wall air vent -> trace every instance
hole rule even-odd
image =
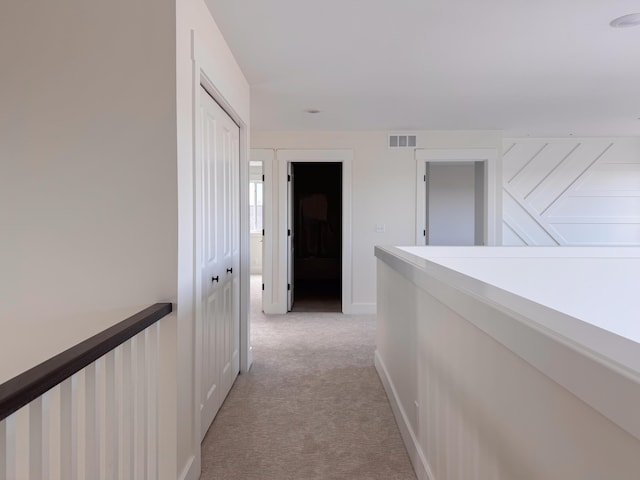
[[[388,148],[416,148],[416,135],[412,134],[390,134],[388,137]]]

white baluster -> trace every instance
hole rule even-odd
[[[7,428],[6,419],[1,421],[0,422],[0,480],[7,480]]]
[[[81,370],[73,376],[75,384],[74,393],[74,397],[75,407],[72,413],[75,417],[76,431],[75,429],[76,438],[75,447],[76,451],[75,460],[75,479],[80,480],[87,479],[86,472],[86,451],[87,447],[86,434],[86,406],[85,397],[86,385],[85,370]]]
[[[112,351],[107,354],[105,358],[105,448],[104,479],[109,480],[117,478],[119,470],[118,454],[119,434],[119,423],[120,412],[118,399],[119,397],[119,391],[116,379],[116,356],[119,352],[119,348]]]
[[[30,449],[29,438],[29,425],[30,421],[29,416],[29,407],[28,405],[18,410],[14,415],[16,420],[15,425],[15,476],[17,480],[27,479],[30,478],[29,473],[29,463],[30,457],[29,453]]]
[[[74,377],[70,377],[61,384],[60,391],[60,421],[61,479],[77,480],[77,415],[75,412],[75,398],[76,381]]]
[[[42,463],[41,474],[41,480],[51,480],[51,462],[50,458],[51,446],[51,402],[52,392],[51,390],[42,395],[42,416],[41,427],[42,431],[41,435],[42,441],[42,452],[40,457]]]
[[[15,413],[5,419],[4,423],[5,427],[5,449],[6,454],[5,459],[5,476],[6,480],[15,480],[16,476],[16,440],[15,436],[16,426],[16,418]]]
[[[158,322],[147,329],[147,341],[148,343],[146,351],[147,357],[147,375],[146,379],[147,383],[147,414],[148,418],[147,427],[147,442],[148,448],[147,461],[148,465],[147,470],[149,480],[153,480],[158,478],[158,442],[157,438],[158,408],[158,387],[157,383],[158,367],[158,357],[159,353],[158,346]]]
[[[61,398],[61,385],[57,385],[47,393],[47,411],[46,415],[49,432],[48,433],[48,441],[49,445],[45,452],[45,462],[48,466],[50,480],[64,480],[61,476]]]
[[[120,477],[124,480],[133,480],[132,444],[133,432],[133,420],[132,389],[133,391],[132,376],[133,359],[132,352],[132,342],[129,340],[122,345],[122,380],[121,397],[122,421],[120,433]]]
[[[86,367],[84,370],[85,383],[84,388],[84,403],[85,407],[84,426],[84,446],[85,452],[84,478],[91,479],[99,479],[99,466],[98,462],[99,456],[98,418],[97,401],[96,366],[95,362]]]
[[[136,378],[134,400],[134,420],[135,429],[134,436],[135,468],[135,479],[147,479],[146,464],[146,427],[147,429],[146,402],[147,393],[146,384],[146,336],[144,331],[134,337],[136,360],[136,365],[135,374]]]
[[[106,450],[106,426],[107,424],[105,408],[105,375],[106,355],[95,361],[96,373],[96,401],[95,399],[97,422],[97,433],[98,445],[96,446],[97,464],[98,475],[94,477],[97,480],[105,478]]]
[[[432,444],[433,452],[433,460],[432,466],[436,478],[442,478],[442,464],[441,460],[442,444],[443,439],[440,425],[442,412],[440,406],[441,405],[440,398],[441,393],[440,388],[440,382],[435,369],[432,369],[433,377],[433,384],[434,388],[433,393],[433,412],[434,414],[432,427],[435,433],[435,438]]]
[[[30,478],[37,479],[42,479],[43,461],[43,399],[42,396],[33,401],[28,405],[29,413],[29,429],[28,433],[29,447],[29,456]]]

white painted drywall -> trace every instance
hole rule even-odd
[[[178,200],[176,174],[175,9],[171,3],[146,0],[133,3],[122,0],[82,5],[70,0],[49,3],[10,2],[0,13],[0,85],[0,223],[2,227],[0,255],[0,329],[11,333],[13,324],[32,325],[31,331],[47,339],[51,349],[66,349],[78,330],[90,335],[105,327],[105,313],[132,309],[161,301],[177,301]],[[175,468],[175,438],[165,429],[176,415],[167,409],[176,393],[171,334],[176,318],[175,314],[161,321],[161,344],[170,350],[162,354],[161,408],[162,473],[170,477]],[[17,338],[16,343],[26,350],[36,345]],[[68,324],[69,319],[87,323],[75,329]],[[111,322],[124,319],[111,314]],[[169,440],[174,448],[167,450]]]
[[[503,237],[505,245],[640,245],[640,138],[513,138],[504,140],[503,167],[504,209]]]
[[[446,163],[430,162],[428,168],[427,180],[428,184],[428,224],[427,233],[429,245],[474,245],[476,229],[475,228],[476,201],[475,188],[475,163]]]
[[[416,190],[414,149],[387,149],[388,132],[323,132],[317,131],[267,132],[251,132],[251,148],[324,149],[353,149],[352,204],[352,239],[353,243],[352,272],[352,299],[351,312],[375,312],[375,272],[374,245],[413,244],[415,240],[415,220]],[[500,151],[502,143],[501,133],[494,131],[417,131],[417,142],[419,148],[496,148]],[[376,225],[384,226],[384,231],[376,232]],[[273,261],[276,266],[279,260],[276,256]],[[279,219],[275,219],[275,225],[279,225]],[[281,239],[273,238],[276,244]],[[273,178],[278,178],[276,171]]]
[[[178,454],[177,471],[178,478],[198,479],[200,471],[200,449],[199,418],[196,419],[194,374],[195,330],[193,304],[193,230],[193,154],[195,112],[194,107],[194,89],[199,92],[200,74],[195,68],[202,70],[215,90],[216,98],[233,118],[245,128],[249,123],[249,86],[203,0],[185,0],[176,3],[177,118],[177,162],[179,215],[178,244],[178,326],[177,335],[179,344],[178,359],[178,384],[176,406],[178,412],[177,443]],[[241,182],[248,186],[248,160],[241,168]],[[247,138],[241,138],[241,157],[246,160]],[[247,233],[244,251],[248,253],[249,237]],[[244,267],[248,273],[248,260]],[[248,331],[244,330],[242,334],[248,336]]]
[[[175,167],[175,116],[174,11],[165,4],[144,0],[133,5],[123,0],[78,8],[77,2],[63,0],[54,4],[13,3],[0,14],[0,56],[3,66],[0,75],[0,211],[1,236],[0,261],[0,318],[4,326],[17,322],[48,326],[60,318],[85,314],[89,323],[93,312],[176,299],[177,195]],[[65,331],[50,331],[53,342],[64,337]]]
[[[78,341],[78,334],[91,335],[131,311],[158,301],[177,301],[177,313],[164,320],[161,331],[163,393],[160,405],[164,428],[161,437],[161,472],[168,478],[196,478],[199,474],[199,437],[194,416],[193,226],[192,157],[193,130],[192,33],[197,37],[198,57],[212,84],[242,122],[249,124],[249,86],[202,0],[161,3],[144,0],[133,4],[120,0],[78,8],[77,2],[63,0],[54,4],[13,3],[0,14],[0,84],[0,243],[0,328],[9,333],[18,322],[22,331],[36,331],[47,340],[47,349],[22,350],[31,360],[50,355]],[[72,330],[69,321],[86,323]],[[249,142],[245,136],[243,146],[245,153]]]

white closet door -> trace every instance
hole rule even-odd
[[[218,151],[220,178],[218,184],[222,207],[218,213],[222,220],[222,227],[218,231],[222,254],[221,258],[222,268],[219,288],[222,292],[223,297],[220,327],[220,341],[218,345],[220,353],[221,379],[222,388],[225,398],[232,385],[239,370],[239,127],[215,104],[223,115],[220,122],[218,132]]]
[[[196,173],[196,224],[196,260],[200,269],[199,282],[195,292],[200,292],[201,305],[197,306],[200,327],[201,397],[201,437],[203,438],[231,387],[239,370],[239,128],[203,88],[200,95],[201,131],[201,152]]]

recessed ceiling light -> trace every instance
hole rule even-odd
[[[632,13],[619,17],[615,19],[610,22],[610,26],[616,28],[623,28],[632,27],[640,25],[640,13]]]
[[[312,114],[316,114],[320,113],[320,110],[314,109],[308,109],[304,111],[307,113]]]

